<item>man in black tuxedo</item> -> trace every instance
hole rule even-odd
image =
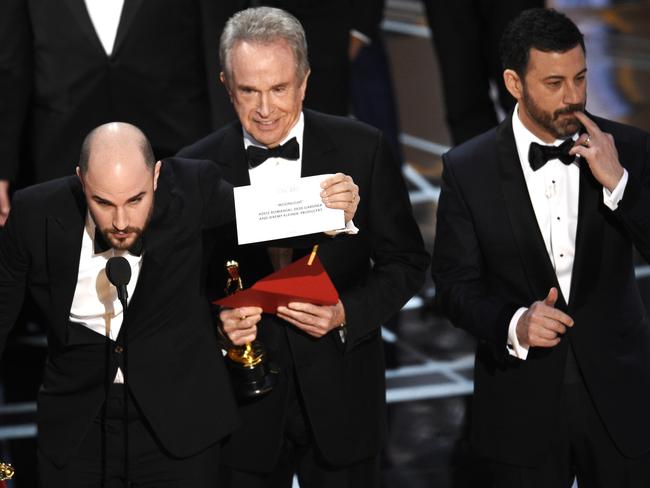
[[[126,124],[108,124],[93,131],[85,141],[77,176],[69,176],[16,192],[15,204],[0,241],[0,348],[20,309],[26,290],[47,319],[49,355],[38,402],[39,458],[42,487],[100,486],[102,476],[109,486],[123,486],[123,439],[124,357],[128,354],[129,479],[137,483],[158,479],[176,480],[183,486],[214,486],[219,440],[235,427],[237,419],[235,403],[224,385],[227,381],[200,277],[201,259],[201,228],[220,225],[233,219],[232,192],[212,163],[170,159],[156,163],[148,141],[138,129]],[[125,315],[103,270],[109,257],[120,255],[129,261],[133,276],[127,288],[131,299]],[[129,342],[124,343],[124,331],[128,327]]]
[[[234,117],[228,98],[218,87],[218,36],[231,12],[221,0],[67,0],[57,1],[1,0],[0,7],[0,152],[3,156],[0,166],[0,227],[10,212],[10,189],[73,174],[83,137],[94,127],[115,119],[136,124],[148,134],[157,157],[172,156],[180,148],[226,123]],[[33,400],[40,380],[42,349],[20,345],[28,329],[24,321],[41,324],[42,318],[33,315],[28,303],[10,341],[0,370],[6,371],[11,366],[22,368],[21,382],[16,385],[2,374],[8,401]],[[12,441],[11,449],[20,472],[35,471],[26,466],[33,451],[28,440]]]
[[[234,11],[222,3],[209,0],[64,0],[60,2],[34,2],[23,0],[3,0],[0,4],[0,151],[4,156],[0,171],[0,225],[9,211],[7,186],[25,172],[22,183],[38,182],[73,174],[82,139],[91,129],[103,123],[120,120],[135,124],[148,134],[156,155],[162,158],[173,155],[180,148],[226,123],[234,117],[226,96],[218,88],[218,38],[226,20]]]
[[[534,9],[523,12],[507,29],[501,43],[505,85],[519,103],[504,123],[444,155],[443,186],[439,204],[433,268],[439,304],[452,321],[477,337],[472,435],[473,446],[488,463],[495,487],[570,487],[575,475],[581,487],[643,487],[650,481],[650,325],[635,281],[633,259],[635,246],[647,260],[650,256],[650,136],[640,130],[586,114],[586,68],[583,36],[568,18],[554,10]]]
[[[259,337],[282,372],[278,383],[268,395],[241,405],[242,425],[224,444],[220,479],[226,486],[265,487],[291,487],[295,471],[303,486],[352,487],[379,487],[378,455],[384,441],[385,419],[385,382],[381,327],[422,285],[428,257],[412,213],[402,175],[379,131],[352,120],[302,109],[309,71],[304,33],[298,20],[282,10],[264,7],[242,11],[229,20],[221,40],[222,78],[240,119],[180,152],[183,156],[208,158],[218,163],[226,179],[235,185],[255,185],[341,171],[352,176],[362,196],[354,218],[358,236],[338,236],[321,243],[318,253],[341,298],[334,307],[295,302],[278,309],[276,315],[260,315],[261,309],[255,307],[221,311],[222,331],[237,345]],[[216,248],[210,273],[216,280],[217,295],[225,282],[224,261],[237,259],[245,285],[249,285],[310,250],[262,245],[237,246],[236,233],[231,228],[230,241],[222,237]],[[246,154],[266,150],[261,148],[275,148],[265,161],[255,166]]]

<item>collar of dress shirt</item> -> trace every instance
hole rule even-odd
[[[524,174],[526,174],[533,171],[528,160],[528,156],[530,145],[533,142],[543,145],[550,145],[540,139],[524,126],[519,117],[519,106],[517,103],[512,115],[512,124],[515,141],[519,158]],[[564,139],[557,139],[551,144],[557,146],[563,143]],[[574,141],[578,139],[579,135],[577,132],[572,136],[571,136]],[[577,159],[573,164],[577,165]]]
[[[292,138],[295,137],[299,145],[300,156],[299,157],[299,161],[301,161],[303,152],[303,144],[304,122],[304,114],[301,112],[298,120],[287,135],[281,142],[282,145]],[[264,148],[268,147],[256,141],[242,126],[244,142],[244,149],[247,149],[251,145]],[[266,163],[262,163],[261,167]]]
[[[113,51],[123,7],[125,0],[85,0],[86,8],[96,33],[107,55],[111,56]]]

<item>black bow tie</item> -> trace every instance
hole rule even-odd
[[[528,157],[531,168],[536,171],[545,165],[549,160],[558,159],[567,166],[575,160],[575,156],[569,154],[569,150],[573,147],[574,143],[573,139],[569,138],[558,146],[551,146],[543,145],[533,142],[530,145]]]
[[[250,168],[256,167],[263,163],[266,159],[276,157],[291,160],[297,160],[299,157],[299,145],[295,136],[284,144],[268,149],[251,145],[246,150],[248,163]]]
[[[94,246],[94,254],[99,254],[107,251],[111,249],[110,244],[106,240],[102,232],[101,233],[97,227],[95,231]],[[129,253],[135,256],[141,256],[143,249],[143,244],[142,239],[140,236],[128,250]]]

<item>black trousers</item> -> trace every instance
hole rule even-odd
[[[606,430],[583,383],[578,382],[564,385],[563,408],[563,424],[548,455],[535,468],[514,466],[496,463],[487,463],[491,478],[489,483],[482,484],[481,488],[570,488],[575,477],[580,488],[650,488],[650,452],[641,458],[633,459],[626,458],[619,452]],[[621,414],[626,414],[622,405]]]
[[[287,419],[281,453],[277,464],[271,473],[264,474],[242,471],[221,465],[219,476],[219,487],[236,488],[291,488],[294,474],[297,475],[301,488],[380,488],[380,478],[379,455],[345,467],[337,467],[329,465],[320,454],[311,434],[304,407],[297,391],[297,385],[290,379]]]
[[[508,23],[525,9],[544,6],[544,0],[423,0],[429,24],[432,30],[434,47],[438,58],[443,86],[447,123],[455,146],[497,125],[498,119],[490,94],[490,80],[497,86],[500,107],[507,113],[515,105],[515,101],[505,88],[498,48],[500,38]]]
[[[42,488],[218,488],[217,480],[219,445],[216,444],[189,458],[174,458],[159,443],[129,394],[128,401],[128,480],[125,480],[125,460],[124,385],[113,385],[110,389],[104,411],[93,421],[86,436],[65,467],[57,467],[39,451],[39,471]]]

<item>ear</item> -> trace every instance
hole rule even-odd
[[[154,191],[156,190],[157,186],[157,182],[159,177],[160,171],[162,165],[162,161],[159,160],[156,164],[154,170],[154,176],[153,187]]]
[[[82,189],[84,186],[84,181],[79,166],[77,166],[75,172],[76,170],[76,174],[80,181],[82,185]]]
[[[305,101],[304,100],[304,96],[305,97],[308,79],[310,75],[311,71],[312,70],[308,70],[303,79],[300,85],[301,96],[301,100]]]
[[[221,82],[224,86],[228,94],[231,101],[232,103],[232,94],[224,71],[221,71],[219,77],[219,78]]]
[[[506,88],[513,97],[519,102],[523,97],[523,82],[517,72],[511,69],[506,69],[503,74],[504,83]]]

